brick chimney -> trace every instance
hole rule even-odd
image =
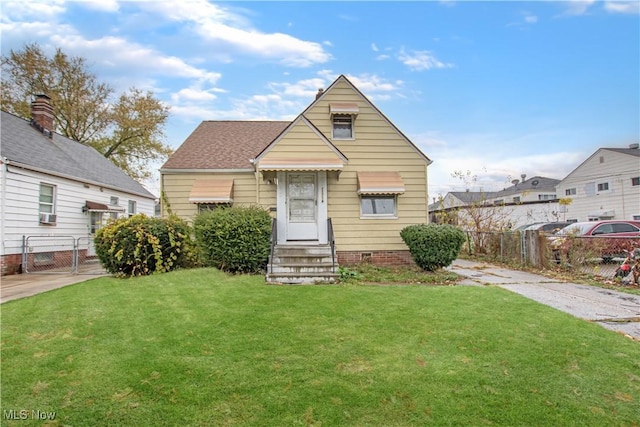
[[[32,124],[44,134],[51,138],[53,134],[54,122],[54,111],[51,102],[51,98],[43,94],[39,94],[31,104]]]

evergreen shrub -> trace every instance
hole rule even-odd
[[[434,271],[441,268],[449,266],[458,256],[465,240],[465,235],[463,231],[458,228],[448,224],[418,224],[405,227],[401,230],[400,235],[409,248],[413,259],[420,268],[427,271]]]
[[[199,214],[195,219],[193,224],[197,244],[200,249],[202,258],[205,263],[224,271],[234,273],[256,273],[265,271],[270,250],[271,223],[272,219],[267,211],[257,206],[244,207],[238,206],[236,207],[220,208]]]

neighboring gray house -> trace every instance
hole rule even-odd
[[[560,209],[555,187],[561,180],[537,176],[527,179],[524,174],[521,181],[517,180],[512,181],[513,185],[500,191],[482,192],[465,191],[461,192],[449,192],[441,201],[436,201],[429,206],[429,213],[431,222],[440,222],[439,217],[443,213],[449,213],[449,219],[453,212],[459,212],[453,218],[459,217],[457,223],[463,223],[465,207],[472,206],[476,208],[480,207],[487,211],[487,215],[494,214],[502,216],[500,223],[513,228],[526,224],[536,222],[554,222],[560,220]]]
[[[53,108],[48,97],[39,95],[32,105],[32,120],[28,121],[6,112],[1,112],[0,179],[0,232],[2,240],[0,251],[0,262],[2,275],[20,272],[23,249],[23,239],[28,236],[45,236],[49,238],[64,236],[74,239],[83,238],[88,242],[98,229],[110,218],[137,213],[154,215],[155,196],[94,149],[53,132]],[[32,247],[26,257],[27,262],[45,266],[56,267],[60,253],[69,250],[52,246],[39,249]],[[94,255],[90,244],[84,255]],[[68,252],[64,258],[69,259]]]

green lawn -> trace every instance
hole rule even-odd
[[[268,286],[260,276],[228,276],[209,268],[131,279],[100,278],[1,306],[2,336],[2,425],[42,425],[31,411],[56,412],[49,425],[205,426],[214,425],[293,426],[297,425],[330,426],[502,425],[507,426],[640,426],[640,343],[496,287],[437,286],[373,286],[351,285],[317,286]],[[28,420],[7,420],[11,414]]]

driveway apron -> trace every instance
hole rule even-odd
[[[465,277],[461,284],[472,285],[495,285],[570,314],[576,317],[597,323],[608,329],[613,330],[640,341],[640,296],[625,293],[581,284],[562,282],[543,276],[520,271],[507,269],[493,265],[458,259],[447,269]]]

